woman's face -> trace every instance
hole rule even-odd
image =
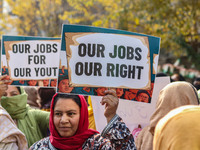
[[[89,93],[90,92],[90,88],[86,87],[84,87],[83,90]]]
[[[100,87],[102,88],[97,88],[96,91],[98,96],[104,96],[104,94],[105,96],[104,91],[108,89],[104,87]]]
[[[49,80],[43,80],[43,84],[44,86],[48,86],[49,84]]]
[[[35,86],[37,83],[37,81],[35,80],[32,80],[28,81],[28,84],[31,86]]]
[[[80,108],[77,104],[76,102],[75,102],[71,99],[59,98],[59,99],[56,104],[54,108],[54,119],[53,117],[55,127],[57,131],[61,137],[69,137],[74,136],[78,128],[80,117]]]
[[[135,100],[142,102],[144,102],[148,103],[149,101],[149,96],[145,93],[140,93],[137,97],[137,99]]]
[[[132,92],[128,91],[125,92],[125,97],[124,95],[125,99],[131,100],[135,98],[136,96],[136,94]]]
[[[52,87],[56,87],[57,83],[57,79],[55,79],[51,81],[51,85]]]
[[[20,95],[20,93],[17,88],[18,87],[8,85],[8,89],[5,91],[5,95],[3,95],[9,97],[13,96]]]
[[[121,97],[122,96],[124,92],[122,88],[117,88],[116,91],[118,97]]]
[[[69,87],[69,80],[68,79],[64,79],[60,81],[58,86],[59,90],[59,92],[66,93],[70,93],[73,89],[73,87]]]

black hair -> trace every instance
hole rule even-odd
[[[179,75],[179,80],[182,81],[186,81],[184,77],[180,74]]]
[[[20,87],[16,87],[20,94],[21,94],[21,90]]]
[[[196,81],[200,81],[200,77],[195,77],[194,81],[192,82]]]
[[[193,86],[198,90],[196,91],[200,90],[200,84],[196,85]]]
[[[57,91],[53,88],[47,88],[41,87],[38,89],[38,93],[41,99],[41,108],[43,108],[45,104],[49,103],[50,102],[51,102],[53,96],[56,92]]]
[[[54,97],[53,110],[57,102],[60,98],[68,99],[72,99],[75,103],[76,101],[76,103],[81,109],[81,103],[80,99],[78,95],[73,95],[65,93],[66,94],[62,93],[59,93]]]
[[[200,89],[200,77],[196,77],[193,82],[193,86],[198,90]]]
[[[162,72],[158,72],[156,75],[156,77],[167,77],[168,75]]]
[[[177,74],[173,74],[170,78],[171,82],[175,82],[176,80],[172,79],[172,76],[175,76],[179,79],[177,81],[186,81],[184,77],[180,74],[176,73]]]
[[[69,79],[68,74],[63,75],[59,76],[58,81],[59,84],[62,80],[66,79]]]

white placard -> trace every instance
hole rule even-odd
[[[152,99],[152,103],[144,103],[132,101],[125,100],[121,100],[120,99],[118,108],[117,113],[123,120],[129,128],[131,132],[133,129],[138,127],[139,123],[142,127],[142,128],[148,125],[149,124],[149,120],[151,116],[155,109],[155,105],[160,91],[162,89],[168,84],[170,83],[170,78],[168,77],[156,77],[154,87]],[[101,106],[100,102],[102,97],[98,96],[91,96],[92,103],[93,107],[94,115],[95,120],[96,128],[101,133],[107,123],[104,114],[104,106]]]
[[[149,45],[147,37],[126,35],[115,34],[95,33],[87,33],[83,34],[72,35],[72,33],[66,33],[66,38],[68,41],[71,37],[70,43],[68,47],[67,53],[69,65],[70,75],[70,85],[74,86],[107,87],[116,87],[132,89],[150,89],[151,78],[150,57]]]
[[[9,42],[8,45],[9,49],[6,48],[7,58],[10,75],[11,79],[14,80],[31,80],[56,79],[58,75],[59,58],[60,50],[60,42],[56,41],[40,41],[34,40],[36,41],[16,41],[13,43]],[[6,41],[5,44],[6,46]]]

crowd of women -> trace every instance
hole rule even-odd
[[[149,125],[143,128],[135,140],[135,142],[133,136],[121,117],[116,113],[118,108],[119,100],[115,91],[111,90],[105,90],[100,103],[105,107],[104,115],[107,121],[104,130],[100,133],[94,129],[89,128],[90,123],[89,118],[91,115],[88,105],[88,99],[81,95],[76,95],[57,93],[51,89],[43,89],[41,88],[35,89],[31,87],[27,88],[14,86],[5,84],[10,81],[4,80],[5,76],[0,76],[0,95],[1,99],[0,110],[0,149],[10,150],[15,149],[24,150],[28,149],[33,150],[43,149],[48,150],[57,150],[62,149],[77,150],[81,149],[86,150],[95,150],[99,149],[106,150],[116,150],[167,150],[191,149],[193,150],[200,149],[200,140],[199,121],[200,113],[199,100],[197,91],[197,87],[185,81],[177,81],[169,84],[160,91],[155,110],[150,119]],[[41,103],[38,103],[37,99],[41,99]],[[31,101],[30,99],[35,99]]]

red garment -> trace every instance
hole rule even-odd
[[[80,99],[81,103],[80,117],[79,124],[76,134],[74,136],[66,138],[60,136],[56,130],[56,129],[53,122],[53,118],[54,112],[53,108],[54,98],[57,94],[55,94],[52,100],[51,105],[50,116],[50,120],[49,125],[51,134],[50,137],[50,141],[52,145],[56,148],[63,149],[77,150],[81,150],[82,148],[82,146],[86,140],[87,139],[94,134],[100,132],[90,129],[88,129],[89,124],[88,115],[88,107],[86,101],[82,95],[78,95]]]

